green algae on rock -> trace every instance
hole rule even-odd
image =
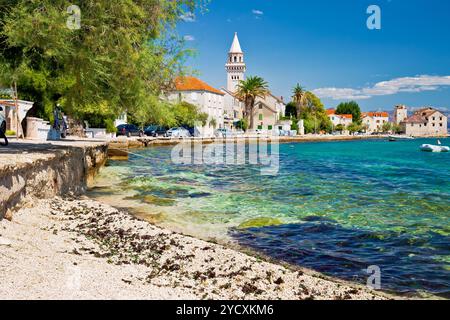
[[[273,218],[264,217],[260,217],[254,219],[248,220],[242,223],[238,226],[238,229],[259,228],[260,227],[270,226],[274,226],[283,224],[279,219]]]

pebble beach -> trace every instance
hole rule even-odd
[[[361,286],[326,277],[313,271],[288,267],[268,262],[263,258],[250,255],[212,243],[182,235],[157,227],[126,212],[88,198],[56,197],[51,199],[29,202],[7,219],[0,221],[0,296],[4,299],[193,299],[271,300],[284,299],[289,300],[320,299],[335,300],[356,299],[373,300],[394,298],[383,293]]]

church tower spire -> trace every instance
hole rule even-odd
[[[244,61],[244,54],[241,48],[237,33],[237,31],[234,36],[233,42],[228,55],[228,60],[226,64],[227,78],[227,91],[235,92],[237,88],[236,88],[240,81],[245,80],[246,65]]]

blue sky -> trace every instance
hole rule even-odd
[[[212,0],[205,13],[197,12],[178,25],[178,32],[187,39],[187,46],[197,51],[197,55],[186,63],[200,73],[200,78],[218,88],[227,84],[224,66],[234,33],[238,32],[241,45],[246,55],[247,75],[258,75],[268,81],[272,92],[277,95],[290,98],[293,85],[298,82],[321,97],[326,107],[335,107],[339,102],[356,99],[364,110],[391,110],[395,104],[405,104],[411,107],[430,105],[450,111],[450,0],[317,0],[313,1],[293,0]],[[381,30],[369,30],[366,25],[368,6],[374,4],[381,8]]]

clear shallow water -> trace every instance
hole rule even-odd
[[[164,147],[139,150],[126,162],[110,162],[98,177],[91,195],[114,205],[130,208],[137,214],[157,224],[199,237],[232,240],[278,259],[308,267],[335,276],[365,282],[367,275],[364,271],[369,265],[378,265],[382,272],[382,288],[402,292],[421,290],[449,296],[450,290],[450,153],[434,154],[417,151],[421,143],[435,143],[435,140],[416,140],[391,143],[381,140],[370,141],[285,144],[280,145],[280,171],[278,176],[260,176],[260,167],[251,165],[232,166],[190,166],[174,165],[170,160],[171,148]],[[442,139],[444,145],[450,145],[450,139]]]

